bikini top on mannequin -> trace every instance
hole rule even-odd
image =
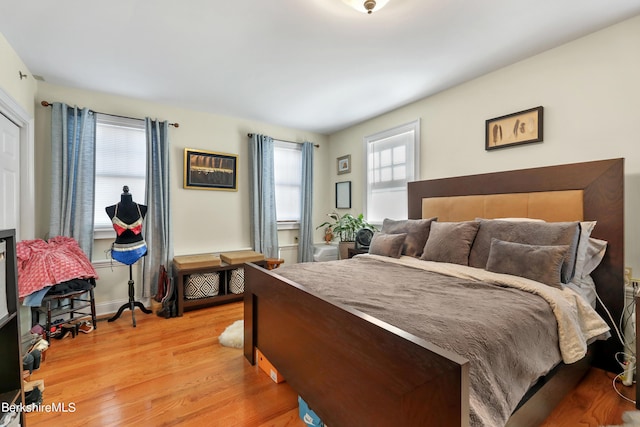
[[[114,216],[112,217],[112,221],[113,227],[116,232],[118,236],[121,236],[124,232],[128,230],[132,231],[135,235],[139,235],[142,231],[142,216],[139,205],[136,203],[137,210],[138,210],[139,217],[134,223],[128,224],[124,222],[118,218],[117,213],[119,204],[120,203],[116,204]]]

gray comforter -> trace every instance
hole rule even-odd
[[[279,268],[276,273],[294,281],[323,296],[357,309],[467,358],[470,362],[470,389],[471,426],[503,426],[525,393],[535,381],[562,360],[558,344],[558,325],[549,303],[539,296],[516,289],[448,276],[402,265],[391,264],[369,257],[357,257],[350,260],[297,264]]]

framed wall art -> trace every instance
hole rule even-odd
[[[346,181],[342,182],[336,182],[336,209],[351,209],[351,181]]]
[[[349,173],[351,172],[351,155],[347,155],[337,158],[337,175]]]
[[[539,106],[534,108],[487,120],[486,119],[485,140],[485,149],[490,150],[512,146],[543,141],[543,107]]]
[[[237,174],[238,156],[233,154],[222,153],[198,150],[186,148],[184,151],[184,188],[214,190],[237,191]]]

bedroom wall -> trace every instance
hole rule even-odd
[[[32,117],[34,114],[34,106],[33,102],[37,87],[37,83],[30,73],[27,67],[9,44],[5,38],[0,32],[0,63],[3,63],[0,67],[0,90],[4,91]],[[19,75],[19,71],[29,76],[21,80]]]
[[[331,160],[346,154],[352,155],[352,174],[338,176],[332,164],[333,182],[352,179],[354,213],[363,211],[364,178],[363,137],[419,118],[421,122],[421,180],[621,157],[625,157],[625,263],[633,268],[635,277],[640,277],[640,220],[640,133],[636,126],[640,118],[640,15],[623,22],[424,99],[402,108],[331,135]],[[489,151],[484,150],[484,120],[542,105],[544,109],[544,142]]]
[[[41,82],[38,86],[35,112],[37,221],[36,236],[43,239],[48,230],[50,194],[50,143],[51,109],[38,105],[41,100],[64,102],[90,108],[101,112],[139,118],[150,117],[179,123],[179,128],[170,127],[172,203],[175,254],[180,255],[224,251],[251,248],[249,214],[248,165],[248,133],[261,133],[292,141],[309,140],[321,146],[314,153],[315,180],[314,185],[314,223],[319,223],[326,210],[325,204],[330,195],[330,187],[323,172],[328,169],[329,150],[327,136],[282,127],[259,122],[176,108],[170,106],[96,92],[69,88]],[[238,192],[194,190],[183,189],[183,148],[194,148],[212,151],[239,154]],[[127,298],[128,267],[110,263],[107,253],[116,234],[112,238],[96,241],[93,257],[100,278],[96,292],[98,310],[104,312],[115,311]],[[285,262],[294,263],[297,256],[297,231],[280,231],[279,240]],[[141,282],[137,268],[134,279],[138,290]],[[323,241],[319,230],[314,240]]]
[[[30,120],[34,115],[34,100],[37,87],[37,83],[32,77],[27,67],[0,32],[0,77],[0,96],[2,100],[1,104],[8,102],[9,106],[0,105],[0,114],[5,107],[13,109],[22,109],[22,112],[11,111],[12,114],[27,115]],[[23,213],[21,220],[21,231],[23,238],[31,238],[33,230],[33,215]],[[31,327],[31,318],[30,309],[20,306],[20,323],[21,331],[28,331]],[[32,143],[32,135],[28,135],[27,140],[27,146]],[[20,79],[19,72],[29,75],[24,79]],[[30,123],[22,132],[30,132]],[[32,150],[22,148],[21,155]],[[23,194],[23,197],[28,198],[34,194]]]

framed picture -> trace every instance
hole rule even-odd
[[[351,157],[350,155],[346,155],[341,157],[337,158],[337,175],[349,173],[351,172]]]
[[[184,188],[214,190],[237,191],[237,172],[238,156],[233,154],[221,153],[190,149],[186,148],[184,151]]]
[[[343,182],[336,182],[336,208],[341,209],[351,209],[351,181],[347,181]]]
[[[491,150],[511,146],[543,141],[543,106],[533,108],[504,116],[486,120],[485,141],[485,150]]]

